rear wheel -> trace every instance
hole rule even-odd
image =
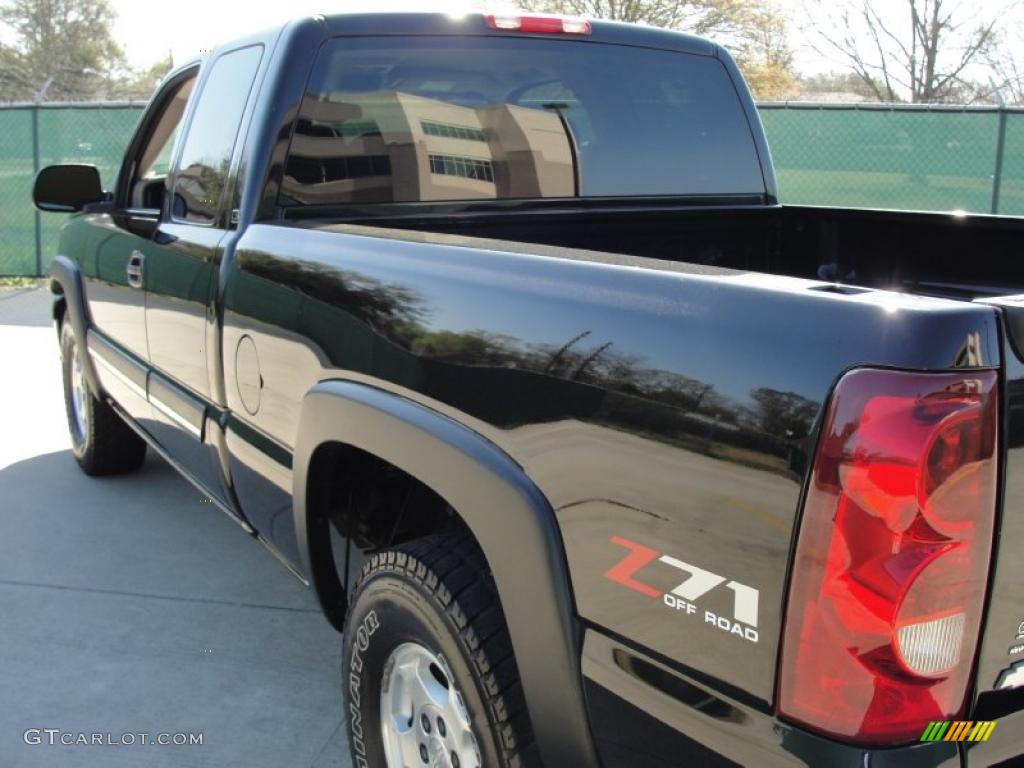
[[[440,761],[444,765],[476,767],[481,765],[480,749],[463,696],[446,661],[442,655],[417,642],[404,642],[393,649],[385,662],[381,686],[380,705],[383,747],[388,766],[404,766]]]
[[[65,404],[74,457],[82,470],[90,475],[107,475],[128,472],[138,469],[145,459],[146,443],[121,418],[109,404],[99,399],[90,391],[84,371],[82,356],[85,352],[79,349],[69,322],[66,317],[61,327],[61,353]]]
[[[358,767],[442,766],[446,768],[507,768],[537,764],[536,751],[503,613],[483,558],[470,535],[435,535],[374,555],[364,568],[355,588],[346,625],[343,659],[344,709],[353,764]]]

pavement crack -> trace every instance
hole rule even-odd
[[[120,590],[52,584],[17,580],[0,579],[0,585],[48,589],[119,596],[125,596],[181,602],[189,602],[246,608],[274,610],[301,613],[319,613],[319,609],[307,608],[301,608],[235,601],[203,597],[187,597]]]
[[[343,724],[339,723],[331,732],[314,759],[310,764],[310,768],[316,768],[332,743],[336,735],[341,729]]]

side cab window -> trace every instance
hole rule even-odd
[[[148,236],[156,225],[163,209],[174,148],[195,83],[199,69],[197,65],[175,76],[164,85],[145,114],[135,138],[129,148],[119,182],[116,205],[126,216],[126,226],[141,235]]]
[[[174,177],[170,213],[172,221],[210,226],[217,224],[217,218],[228,206],[224,203],[231,161],[241,122],[252,89],[263,51],[262,45],[253,45],[223,54],[214,61],[210,72],[204,81],[188,127]]]

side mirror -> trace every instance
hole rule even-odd
[[[40,211],[61,212],[71,212],[80,211],[86,204],[101,201],[104,197],[98,170],[94,165],[63,164],[46,167],[37,174],[33,189],[33,203]]]

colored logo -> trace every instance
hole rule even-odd
[[[969,741],[978,742],[987,741],[996,725],[996,721],[932,721],[925,729],[920,741]]]
[[[605,577],[649,598],[659,599],[665,606],[681,615],[698,615],[697,603],[710,592],[720,587],[733,591],[733,617],[722,616],[708,610],[703,611],[704,623],[754,643],[758,642],[758,614],[759,590],[667,555],[620,536],[613,536],[609,541],[629,552],[604,573]],[[649,565],[678,574],[682,572],[686,577],[668,592],[664,592],[634,577]]]

